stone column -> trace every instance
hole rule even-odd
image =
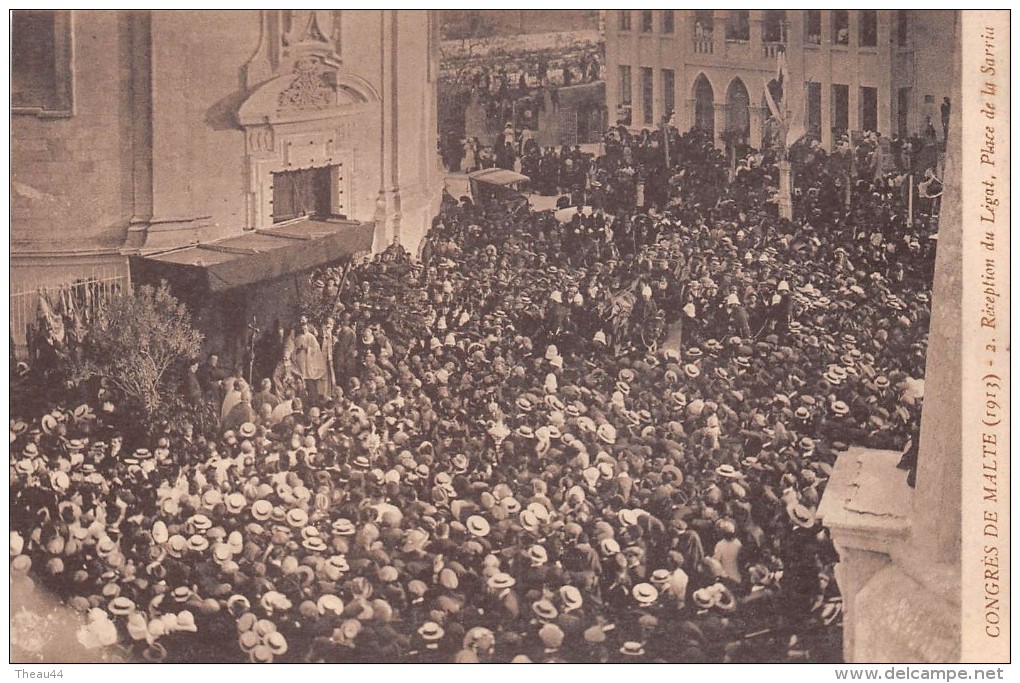
[[[764,54],[763,47],[763,32],[764,10],[748,10],[749,14],[749,45],[753,59],[762,59]]]
[[[376,203],[376,231],[373,252],[383,251],[392,243],[400,240],[401,200],[399,181],[399,109],[398,88],[399,80],[397,70],[398,55],[397,46],[397,10],[383,10],[380,25],[382,84],[382,119],[380,153],[380,188]]]
[[[752,104],[749,108],[750,124],[750,130],[749,143],[753,148],[761,149],[763,134],[762,136],[764,122],[766,119],[763,107]]]
[[[950,131],[944,194],[939,227],[925,383],[926,398],[922,415],[916,488],[913,493],[909,515],[910,538],[892,541],[887,547],[892,563],[869,576],[874,569],[874,562],[859,562],[854,552],[841,552],[841,586],[850,609],[845,618],[850,638],[843,656],[847,662],[910,662],[939,663],[960,661],[961,649],[960,563],[961,559],[961,479],[963,452],[961,432],[962,342],[962,220],[960,183],[961,117],[954,117]],[[828,488],[821,508],[846,508],[839,489]],[[957,14],[955,53],[955,91],[959,97],[961,28]],[[836,537],[843,534],[836,516],[823,517]],[[855,496],[869,496],[870,485],[857,486]],[[870,492],[874,501],[888,500],[888,493],[877,496]],[[846,467],[843,454],[836,465]],[[900,499],[910,493],[902,486]]]
[[[696,102],[694,98],[685,98],[684,103],[683,110],[678,118],[681,123],[681,132],[686,132],[692,129],[696,122]]]
[[[723,135],[727,128],[729,107],[725,102],[714,102],[714,138],[716,147],[724,150],[725,144],[723,140]]]

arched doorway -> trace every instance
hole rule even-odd
[[[694,112],[694,128],[706,131],[713,139],[715,134],[714,91],[706,76],[702,73],[696,79],[693,86]]]
[[[750,98],[747,90],[740,78],[734,78],[727,90],[726,100],[727,106],[727,119],[726,130],[728,140],[736,144],[747,144],[750,134]]]

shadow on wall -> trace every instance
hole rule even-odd
[[[237,117],[238,110],[247,98],[249,93],[241,88],[214,103],[206,110],[203,120],[213,131],[234,130],[240,130]]]

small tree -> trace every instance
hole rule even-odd
[[[73,368],[73,378],[78,381],[103,379],[122,394],[128,402],[146,418],[156,413],[167,399],[176,393],[184,360],[200,353],[203,335],[192,327],[190,314],[163,283],[157,288],[142,286],[132,294],[124,293],[109,299],[99,310],[82,344]]]

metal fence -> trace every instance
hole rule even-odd
[[[129,276],[120,265],[94,267],[90,272],[81,274],[74,280],[61,285],[49,285],[18,290],[13,285],[10,297],[10,332],[14,342],[17,355],[23,359],[27,354],[26,330],[28,326],[36,321],[39,315],[39,301],[40,293],[45,293],[48,299],[54,303],[60,300],[70,301],[86,319],[90,319],[100,305],[111,296],[124,291],[130,291],[130,281]]]

